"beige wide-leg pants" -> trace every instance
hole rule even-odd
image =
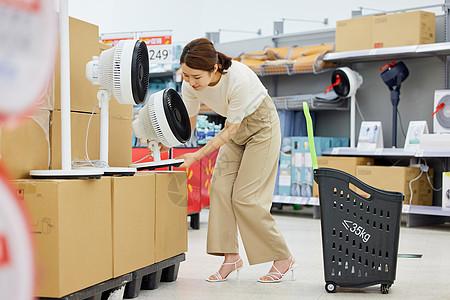
[[[270,97],[266,97],[254,113],[244,118],[235,137],[220,148],[213,175],[210,193],[210,208],[207,241],[207,254],[222,255],[226,253],[239,253],[238,234],[238,227],[250,265],[288,258],[291,255],[274,219],[270,213],[277,170],[281,139],[279,118],[276,109]]]

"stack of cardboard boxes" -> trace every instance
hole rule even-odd
[[[69,180],[35,180],[29,178],[29,171],[35,169],[61,169],[61,110],[59,92],[59,67],[56,66],[54,92],[48,93],[39,109],[19,126],[2,132],[1,149],[2,158],[17,190],[28,211],[36,255],[36,297],[59,298],[88,287],[178,255],[187,251],[187,172],[142,172],[130,177],[103,177],[99,179]],[[91,114],[98,101],[96,96],[98,89],[85,78],[85,64],[109,46],[98,43],[99,32],[97,26],[70,17],[71,99],[72,159],[85,157],[85,147],[86,131]],[[132,151],[131,106],[118,104],[113,97],[110,104],[109,166],[127,166],[131,163]],[[99,145],[100,117],[98,111],[92,117],[89,130],[88,149],[90,159],[99,159]]]
[[[36,296],[41,297],[58,298],[121,275],[126,274],[180,254],[187,251],[187,181],[186,172],[143,172],[131,177],[116,177],[86,180],[43,180],[23,179],[14,181],[18,192],[28,210],[33,238],[35,243],[37,275]]]
[[[56,60],[54,82],[52,79],[47,92],[43,93],[39,108],[34,111],[32,115],[25,119],[15,127],[2,129],[0,148],[0,155],[12,179],[29,178],[29,170],[61,169],[61,114],[59,56]],[[98,87],[91,84],[85,76],[85,66],[94,56],[98,56],[101,51],[111,47],[99,42],[99,30],[98,26],[70,17],[69,23],[70,33],[70,73],[71,87],[70,91],[71,105],[70,109],[71,127],[71,149],[72,159],[84,159],[86,155],[85,147],[87,135],[87,147],[89,158],[93,160],[99,159],[100,145],[100,120],[99,109],[96,109],[89,126],[89,132],[87,133],[88,124],[91,114],[98,102],[97,95]],[[120,104],[112,96],[110,102],[109,139],[109,166],[127,166],[131,163],[132,151],[131,147],[132,133],[132,106]]]

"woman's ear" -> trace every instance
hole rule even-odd
[[[214,67],[214,73],[218,71],[218,64],[215,64]]]

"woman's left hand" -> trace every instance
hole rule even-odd
[[[184,163],[183,163],[178,167],[181,168],[186,168],[186,169],[190,167],[197,159],[195,153],[186,153],[184,154],[179,156],[174,159],[184,159]]]

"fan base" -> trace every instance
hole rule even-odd
[[[103,176],[132,176],[137,172],[136,168],[120,167],[105,167],[101,168],[91,167],[80,167],[82,168],[77,168],[77,170],[96,170],[102,172],[103,172]]]
[[[168,160],[163,160],[151,162],[132,164],[128,166],[131,167],[138,169],[136,170],[153,170],[157,168],[160,168],[172,166],[177,167],[181,165],[184,161],[184,159],[166,159]]]
[[[35,179],[79,179],[84,178],[95,179],[99,179],[105,173],[99,169],[84,169],[82,170],[34,170],[30,171],[31,177]]]
[[[136,172],[137,171],[136,168],[115,167],[114,167],[110,167],[106,168],[99,169],[102,170],[104,172],[104,176],[112,176],[116,175],[127,176],[133,176]]]

